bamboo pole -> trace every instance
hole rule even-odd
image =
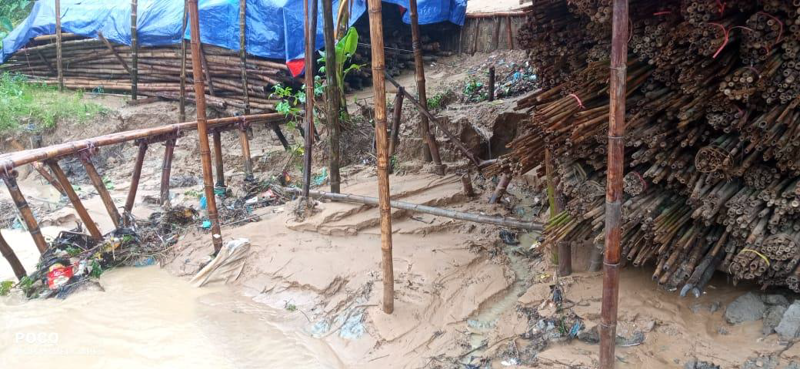
[[[247,72],[246,40],[246,0],[240,0],[239,27],[240,25],[240,48],[239,53],[241,64],[241,74],[244,106],[244,115],[250,115],[250,103],[248,87]]]
[[[137,0],[131,0],[131,59],[132,57],[131,66],[131,98],[135,101],[138,97],[138,25],[137,15],[138,11],[138,5]]]
[[[272,125],[272,129],[278,139],[284,148],[285,151],[289,151],[291,148],[289,143],[278,125]]]
[[[12,169],[27,164],[39,161],[44,161],[76,153],[91,147],[101,147],[141,139],[179,133],[198,129],[198,122],[191,122],[179,123],[150,128],[146,128],[110,134],[36,149],[0,154],[0,168]],[[223,128],[245,120],[252,122],[264,122],[281,121],[285,117],[280,113],[269,113],[246,116],[229,117],[207,120],[207,126],[214,128]]]
[[[216,204],[212,175],[210,148],[208,140],[208,127],[206,118],[205,89],[203,78],[203,67],[201,64],[201,43],[198,13],[198,0],[188,0],[191,25],[191,42],[192,66],[195,88],[195,93],[197,105],[197,126],[200,144],[200,151],[204,182],[204,188],[207,201],[208,216],[212,226],[212,240],[216,254],[221,249],[222,245],[222,239]]]
[[[217,96],[216,91],[212,77],[212,72],[209,66],[208,60],[205,54],[204,48],[202,42],[199,47],[199,57],[204,73],[204,77],[209,90],[209,94],[212,96]]]
[[[17,279],[21,281],[27,274],[23,266],[11,247],[4,238],[0,231],[0,254],[7,260],[11,267]]]
[[[129,74],[133,75],[132,71],[125,61],[116,50],[112,44],[105,38],[102,32],[98,32],[98,38],[101,40],[120,63],[122,66]]]
[[[132,176],[131,183],[124,207],[124,223],[126,226],[130,226],[131,213],[134,205],[142,170],[143,164],[148,147],[147,142],[140,142],[136,160]]]
[[[496,188],[489,201],[490,204],[494,204],[498,202],[502,197],[504,195],[512,177],[510,174],[503,174],[500,179]]]
[[[21,217],[25,223],[28,231],[31,235],[40,253],[43,253],[49,248],[43,236],[40,228],[34,216],[32,211],[20,190],[16,180],[18,173],[13,170],[5,170],[0,176],[5,183],[11,197],[16,206]]]
[[[616,361],[615,348],[619,287],[619,266],[621,254],[621,228],[623,188],[624,148],[626,77],[628,27],[628,0],[613,0],[612,43],[610,69],[610,101],[609,110],[607,182],[605,216],[606,214],[603,289],[600,331],[600,369],[613,369]]]
[[[215,168],[216,180],[215,187],[220,188],[226,188],[225,181],[224,167],[223,156],[221,138],[221,132],[218,130],[212,130],[213,145],[214,155],[214,164]]]
[[[396,148],[399,142],[399,137],[400,121],[402,117],[402,108],[404,97],[403,92],[401,87],[398,91],[395,97],[391,131],[391,136],[389,144],[389,156],[390,158],[394,156],[396,151]]]
[[[162,173],[160,185],[160,202],[162,207],[169,208],[171,203],[170,198],[170,188],[171,166],[174,156],[174,149],[176,145],[176,138],[170,138],[165,141],[165,149],[162,164]]]
[[[468,173],[461,175],[461,179],[463,190],[464,195],[468,197],[473,197],[476,195],[473,188],[472,184],[471,179]]]
[[[77,214],[84,224],[91,237],[97,240],[102,239],[102,234],[97,226],[94,222],[70,183],[66,175],[61,168],[56,160],[52,160],[47,162],[56,178],[64,189]]]
[[[89,178],[99,195],[114,225],[115,229],[119,229],[122,225],[121,221],[121,217],[118,210],[111,197],[101,177],[97,171],[91,160],[92,153],[85,151],[78,155],[87,173]]]
[[[530,231],[543,231],[544,227],[541,223],[529,222],[518,219],[484,215],[445,209],[424,205],[395,200],[392,200],[389,207],[412,212],[422,213],[454,219],[484,224],[488,224]],[[380,198],[350,194],[338,194],[321,191],[311,190],[310,195],[316,197],[325,198],[338,201],[364,204],[375,206],[380,206]],[[300,190],[295,188],[281,187],[280,190],[291,193],[300,194]]]
[[[388,168],[389,164],[386,119],[386,109],[384,43],[381,0],[368,0],[370,34],[372,57],[372,71],[374,95],[375,129],[377,152],[378,189],[379,197],[383,278],[383,309],[386,314],[392,314],[394,307],[394,287],[392,249],[392,233],[390,195]]]
[[[495,70],[494,66],[493,66],[489,68],[488,98],[488,101],[494,101],[495,97]]]
[[[303,196],[306,202],[307,206],[311,205],[307,195],[310,188],[312,165],[312,154],[314,135],[314,103],[315,99],[314,88],[314,83],[313,56],[315,49],[317,10],[317,0],[304,0],[305,30],[305,81],[306,91],[305,114],[305,124],[306,126],[304,138],[303,179]]]
[[[417,0],[409,0],[409,11],[412,33],[412,46],[415,63],[415,77],[420,104],[426,112],[428,108],[427,104],[426,83],[423,57],[422,53],[421,36],[419,28]],[[433,161],[436,166],[436,173],[439,175],[444,175],[444,167],[441,162],[440,154],[435,137],[431,132],[429,124],[429,118],[425,115],[420,116],[420,124],[419,128],[423,142],[427,144],[423,146],[423,155],[426,162]]]
[[[245,181],[251,182],[255,180],[253,170],[249,140],[247,132],[250,126],[245,122],[239,124],[238,131],[239,129],[239,134],[240,144],[242,149],[243,163],[245,175]]]
[[[58,85],[59,91],[63,91],[64,87],[63,63],[62,52],[62,38],[61,17],[60,0],[55,0],[55,14],[56,38],[57,60],[57,71]]]
[[[181,52],[180,87],[179,110],[179,122],[185,122],[186,118],[186,75],[187,43],[185,37],[188,19],[187,4],[187,0],[184,1],[183,18],[181,33]]]
[[[549,148],[545,148],[545,167],[547,187],[547,192],[550,208],[550,218],[552,219],[562,212],[564,207],[561,200],[561,196],[556,193],[557,187],[555,176],[555,161]],[[557,250],[558,260],[558,276],[566,276],[571,275],[571,245],[569,241],[563,240],[558,242]]]
[[[339,82],[336,76],[337,67],[337,63],[344,62],[336,59],[334,29],[332,7],[332,0],[322,0],[323,6],[323,31],[325,43],[326,71],[326,77],[327,89],[326,93],[327,111],[327,119],[329,134],[330,153],[329,172],[331,192],[337,193],[340,192],[341,175],[340,174],[340,144],[341,128],[339,120],[341,108],[341,99],[340,95],[341,89]]]

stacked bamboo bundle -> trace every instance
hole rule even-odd
[[[752,280],[764,286],[785,286],[800,291],[800,95],[800,4],[778,0],[748,1],[685,0],[668,2],[632,0],[626,120],[623,225],[623,257],[634,266],[655,264],[653,279],[669,290],[683,287],[683,293],[700,291],[716,269],[731,273],[735,280]],[[519,38],[539,72],[542,90],[521,100],[518,107],[532,113],[521,133],[509,146],[512,151],[487,170],[491,173],[523,173],[540,167],[547,147],[558,159],[559,190],[566,198],[566,211],[552,219],[545,233],[548,244],[566,239],[603,241],[605,176],[609,101],[608,92],[608,57],[610,26],[608,0],[548,0],[535,3]]]
[[[107,92],[130,92],[132,88],[131,76],[132,62],[131,46],[113,45],[102,37],[98,39],[72,39],[62,43],[62,61],[65,86],[73,89],[101,90]],[[177,45],[139,48],[137,60],[138,77],[137,86],[139,94],[179,101],[181,88],[181,44]],[[206,88],[209,105],[220,107],[229,106],[240,108],[245,107],[241,60],[238,52],[203,44],[205,69],[210,71],[206,76]],[[5,63],[0,65],[0,70],[22,74],[49,84],[57,84],[56,43],[41,43],[41,37],[16,53]],[[246,72],[250,106],[255,109],[272,110],[277,102],[269,97],[274,85],[292,81],[286,66],[281,63],[251,56],[247,60]],[[187,83],[192,84],[191,54],[186,53]],[[194,92],[190,87],[186,92],[189,100],[194,102]]]

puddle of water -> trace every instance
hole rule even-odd
[[[39,300],[27,301],[17,295],[0,299],[0,368],[43,368],[61,366],[85,368],[215,368],[336,368],[342,366],[337,357],[327,345],[306,335],[279,326],[283,312],[254,302],[223,288],[196,288],[156,267],[143,268],[123,268],[107,272],[99,279],[106,292],[94,290],[81,291],[64,300]]]

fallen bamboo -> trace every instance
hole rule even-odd
[[[0,254],[7,260],[11,267],[16,277],[20,282],[27,274],[25,269],[16,255],[13,250],[4,238],[0,232]]]
[[[188,0],[188,9],[191,26],[191,43],[192,65],[193,76],[195,87],[195,94],[197,101],[197,127],[200,145],[201,163],[202,167],[208,217],[211,223],[212,242],[214,246],[215,254],[221,250],[222,246],[222,238],[216,204],[215,194],[212,175],[211,158],[210,149],[208,139],[208,125],[206,117],[205,94],[205,87],[203,81],[203,67],[200,61],[201,51],[198,0]]]
[[[101,147],[135,140],[172,134],[177,134],[198,129],[198,122],[185,122],[155,127],[115,133],[36,149],[0,154],[0,167],[9,170],[19,166],[39,161],[44,161],[76,153],[91,147]],[[209,128],[220,128],[229,126],[245,120],[249,122],[265,122],[284,121],[284,115],[279,113],[269,113],[244,116],[227,117],[207,120]]]
[[[380,210],[381,240],[383,279],[383,311],[387,314],[392,314],[394,309],[394,281],[392,251],[392,233],[389,176],[389,163],[386,118],[386,105],[384,44],[382,10],[381,0],[368,0],[372,72],[374,96],[373,101],[374,105],[375,139],[377,150],[378,193],[378,202]]]
[[[5,170],[0,174],[0,178],[4,181],[11,197],[28,231],[31,235],[40,253],[44,253],[48,247],[47,243],[42,235],[41,230],[37,222],[29,205],[20,190],[16,180],[18,173],[13,170]]]
[[[443,217],[453,219],[491,225],[538,232],[544,229],[542,224],[510,218],[469,213],[452,210],[443,209],[435,207],[395,200],[390,201],[391,208]],[[338,194],[321,191],[311,190],[309,194],[315,197],[330,199],[337,201],[357,203],[375,206],[379,206],[379,199],[375,197],[347,194]],[[295,188],[281,187],[280,190],[285,192],[299,194],[300,190]]]
[[[67,177],[56,160],[52,160],[47,162],[48,165],[61,186],[65,191],[67,196],[85,227],[91,237],[98,240],[102,238],[102,234],[97,226],[94,222],[70,183]]]

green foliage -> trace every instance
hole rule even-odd
[[[74,257],[80,255],[83,250],[77,247],[71,246],[65,250],[70,257]]]
[[[472,78],[465,84],[463,92],[467,100],[473,102],[477,102],[484,101],[488,99],[488,94],[483,87],[484,87],[484,84],[476,79]]]
[[[4,282],[0,282],[0,296],[7,296],[10,292],[15,282],[11,281],[2,281]]]
[[[285,310],[290,311],[288,312],[293,312],[297,310],[297,306],[294,304],[287,301],[285,304]]]
[[[427,106],[429,110],[436,110],[440,108],[442,104],[441,104],[444,97],[444,94],[440,93],[438,93],[434,95],[434,96],[427,99]]]
[[[200,199],[203,195],[201,191],[193,190],[189,190],[184,193],[184,196],[194,198]]]
[[[106,189],[110,190],[114,190],[115,188],[115,184],[114,184],[112,179],[106,176],[105,175],[102,179],[104,185]]]
[[[93,103],[82,102],[82,93],[67,92],[59,93],[56,88],[29,81],[23,76],[4,72],[0,78],[0,124],[0,133],[21,129],[21,122],[32,123],[32,129],[38,131],[51,128],[61,119],[69,119],[79,123],[84,123],[98,114],[108,111],[103,107]]]
[[[93,261],[92,259],[90,276],[95,278],[99,278],[102,274],[104,271],[102,267],[97,259],[94,260]]]
[[[2,47],[2,41],[13,29],[18,23],[25,19],[25,18],[29,13],[34,2],[30,0],[2,0],[0,3],[0,47]]]
[[[22,289],[26,296],[30,296],[32,291],[33,291],[33,286],[35,282],[34,280],[27,276],[24,276],[20,281],[18,285],[20,289]]]
[[[365,64],[351,64],[344,68],[347,63],[355,53],[358,45],[359,37],[357,30],[351,26],[343,38],[339,40],[335,46],[336,70],[335,75],[340,91],[340,95],[344,104],[344,79],[349,72],[360,70]],[[325,51],[320,51],[322,58],[317,61],[323,65],[319,70],[321,73],[325,73],[328,59]]]

